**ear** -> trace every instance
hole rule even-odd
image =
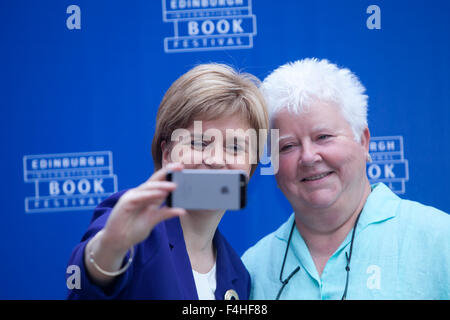
[[[170,144],[168,144],[165,140],[161,141],[162,159],[162,166],[163,168],[167,166],[167,164],[172,162],[171,160],[170,153],[171,149]]]
[[[369,127],[366,127],[361,135],[361,140],[360,142],[363,148],[364,148],[367,154],[369,151],[370,136],[370,132],[368,128]]]

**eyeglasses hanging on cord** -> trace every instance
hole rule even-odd
[[[289,236],[284,256],[279,279],[282,285],[276,297],[278,301],[284,289],[288,283],[291,278],[300,270],[300,266],[298,266],[289,274],[287,278],[283,280],[283,274],[286,260],[290,245],[294,229],[296,224],[294,219],[293,225],[292,225]],[[350,272],[350,265],[353,249],[354,240],[356,228],[361,214],[361,211],[357,217],[355,222],[353,228],[351,239],[349,252],[345,252],[346,260],[346,264],[345,268],[346,272],[346,279],[344,291],[341,300],[346,300],[347,296],[349,280]]]

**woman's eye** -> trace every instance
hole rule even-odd
[[[286,145],[284,145],[280,147],[280,152],[286,151],[290,150],[293,146],[294,145],[288,144]]]
[[[207,146],[206,142],[205,142],[201,140],[191,140],[191,146],[196,149],[203,149]]]
[[[229,145],[226,147],[227,151],[229,151],[236,154],[239,153],[241,153],[244,149],[243,147],[237,144],[232,144],[234,145]]]
[[[331,135],[323,134],[324,135],[319,135],[318,138],[318,140],[325,140],[331,137]]]

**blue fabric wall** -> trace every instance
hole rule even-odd
[[[147,179],[153,170],[150,148],[156,112],[163,95],[173,81],[196,64],[213,61],[226,63],[255,75],[262,79],[281,64],[306,57],[326,58],[355,72],[366,87],[369,97],[369,124],[373,138],[371,151],[374,161],[368,172],[373,181],[384,181],[404,198],[413,199],[450,212],[447,183],[450,179],[449,161],[450,151],[449,109],[450,39],[450,1],[400,0],[319,0],[315,1],[291,0],[276,1],[264,0],[199,0],[134,0],[130,1],[46,0],[36,1],[0,1],[0,76],[1,184],[0,299],[64,299],[66,293],[65,272],[69,255],[87,227],[92,215],[92,206],[111,192],[135,186]],[[250,182],[248,207],[241,212],[228,212],[219,227],[240,254],[264,235],[272,231],[290,215],[292,209],[277,187],[273,176],[261,176],[258,170]],[[366,10],[374,4],[380,11]]]

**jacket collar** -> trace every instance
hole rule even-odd
[[[179,218],[177,217],[165,221],[167,231],[169,246],[177,262],[176,268],[180,283],[184,285],[183,291],[186,299],[197,300],[198,296],[192,271],[192,267],[190,262],[185,243],[182,229]],[[238,279],[238,273],[230,256],[229,247],[225,239],[217,228],[213,239],[213,243],[217,253],[216,260],[216,287],[215,296],[217,300],[223,300],[227,290],[235,288],[234,282]]]
[[[372,224],[379,223],[390,219],[394,217],[400,198],[391,191],[387,186],[382,183],[372,185],[372,191],[367,199],[360,216],[356,230],[355,237],[367,227]],[[290,245],[293,253],[310,275],[318,280],[319,276],[317,272],[307,246],[297,228],[295,228]],[[295,213],[293,213],[289,218],[275,233],[275,235],[278,239],[287,243],[292,225],[294,223]],[[349,244],[351,240],[351,235],[352,231],[351,230],[339,247],[336,252],[341,251],[345,246]]]
[[[384,183],[378,183],[371,186],[373,190],[367,199],[365,204],[357,227],[361,230],[371,224],[382,222],[389,219],[395,217],[400,198],[389,189]]]
[[[231,256],[233,253],[230,252],[230,247],[225,239],[217,228],[213,241],[214,245],[216,249],[217,254],[216,259],[216,274],[217,284],[216,288],[215,295],[216,300],[224,300],[226,292],[231,289],[237,291],[236,285],[236,281],[239,277],[238,272],[235,268],[235,262],[232,261]]]
[[[400,198],[396,195],[383,183],[378,183],[371,186],[372,188],[372,192],[368,197],[361,213],[357,228],[357,233],[366,227],[371,224],[378,223],[389,219],[395,217],[395,214]],[[289,218],[275,233],[276,237],[284,241],[288,240],[290,229],[294,220],[295,212]]]
[[[178,217],[164,221],[167,230],[168,244],[175,261],[174,266],[177,271],[174,276],[178,277],[178,283],[181,283],[180,289],[183,293],[184,299],[191,300],[198,300],[198,296],[192,271],[192,267],[189,258],[184,240],[182,228]]]

